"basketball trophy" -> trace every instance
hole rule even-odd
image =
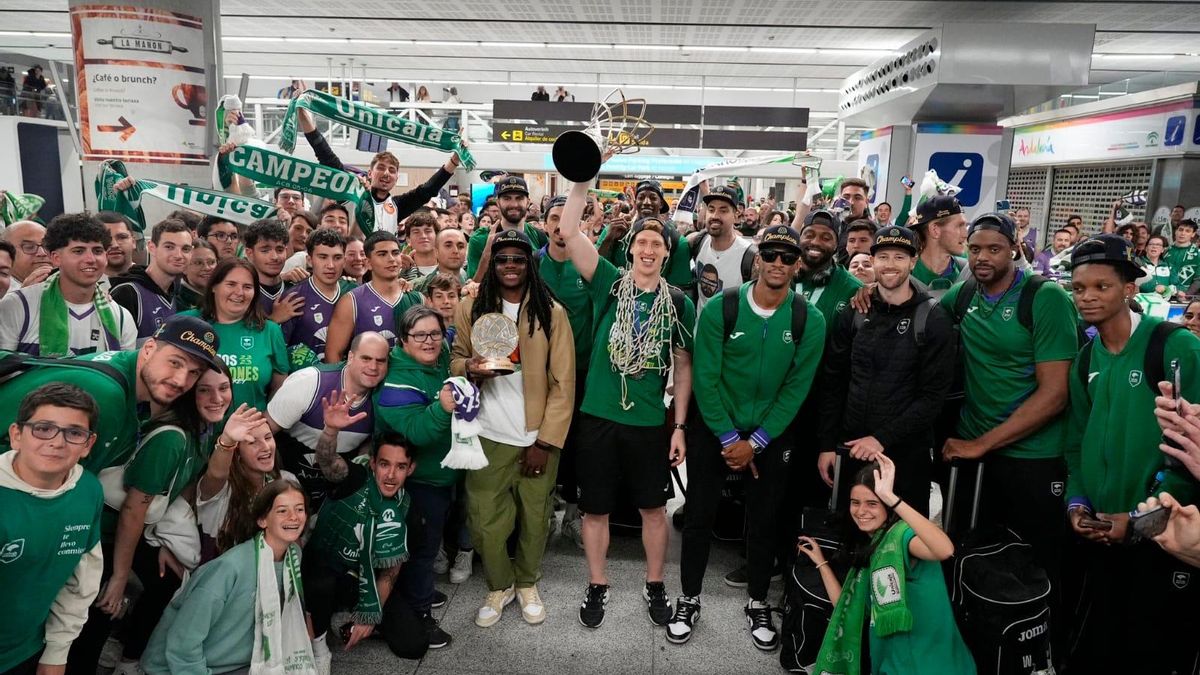
[[[496,375],[505,375],[513,373],[516,367],[509,358],[518,345],[518,336],[516,323],[501,313],[489,313],[480,317],[472,326],[471,344],[474,351],[482,360],[478,368],[490,371]]]
[[[552,157],[554,166],[566,179],[575,183],[589,182],[598,175],[606,152],[612,151],[616,154],[628,154],[637,152],[655,128],[644,117],[647,103],[642,98],[626,99],[620,89],[614,89],[601,101],[594,104],[591,119],[584,130],[568,130],[558,137],[552,147]]]

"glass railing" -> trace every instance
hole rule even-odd
[[[1192,72],[1158,72],[1094,86],[1065,94],[1020,112],[1018,116],[1063,109],[1107,99],[1161,88],[1200,80],[1200,73]]]

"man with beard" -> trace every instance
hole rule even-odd
[[[136,246],[136,242],[127,220],[122,215],[112,211],[102,211],[96,214],[97,219],[107,228],[113,241],[106,252],[107,256],[107,262],[105,272],[101,285],[107,292],[112,286],[111,280],[127,273],[134,263],[134,253]]]
[[[126,309],[112,303],[108,295],[97,287],[106,263],[105,251],[112,244],[108,230],[89,213],[75,213],[56,216],[47,228],[44,241],[50,263],[58,270],[41,283],[26,286],[0,299],[0,349],[51,357],[74,356],[100,351],[136,349],[137,327]]]
[[[621,269],[626,269],[630,266],[628,251],[630,246],[629,229],[633,220],[649,217],[660,218],[667,222],[672,251],[663,275],[671,285],[686,290],[690,289],[695,280],[692,273],[690,250],[678,231],[664,218],[668,210],[661,184],[655,180],[645,180],[638,183],[634,191],[634,205],[636,209],[636,218],[625,216],[614,218],[602,232],[597,244],[600,255]]]
[[[695,395],[699,411],[689,426],[688,498],[680,563],[682,592],[667,628],[667,640],[678,645],[689,641],[700,614],[700,596],[721,489],[729,472],[750,472],[745,483],[747,527],[747,579],[749,599],[745,609],[753,644],[762,651],[774,650],[779,642],[767,596],[776,549],[776,515],[783,501],[794,438],[785,432],[807,395],[819,363],[825,339],[824,319],[814,306],[790,288],[800,257],[799,235],[791,228],[780,224],[764,231],[759,253],[762,261],[760,276],[750,284],[730,286],[703,310],[696,328]]]
[[[947,439],[941,451],[945,459],[983,460],[985,466],[979,523],[1005,525],[1031,545],[1035,557],[1057,589],[1061,551],[1064,541],[1063,486],[1066,476],[1062,443],[1070,364],[1079,351],[1074,306],[1063,287],[1018,269],[1014,261],[1017,244],[1015,223],[1006,215],[993,213],[977,217],[969,227],[967,242],[972,279],[957,284],[940,299],[959,324],[966,395],[957,427],[957,437]],[[1052,617],[1058,613],[1057,590],[1050,603]]]
[[[519,230],[524,232],[537,250],[547,243],[547,236],[526,220],[529,204],[529,193],[526,181],[522,177],[510,175],[501,180],[496,189],[495,211],[498,219],[494,219],[492,228],[478,227],[471,235],[468,244],[466,272],[468,277],[477,282],[481,282],[490,254],[490,245],[496,234],[503,231]],[[484,206],[485,212],[490,212],[491,204]]]
[[[112,279],[113,287],[111,292],[112,300],[127,310],[136,322],[139,347],[156,332],[161,325],[177,311],[176,300],[179,287],[179,282],[186,270],[193,247],[191,233],[182,221],[167,219],[156,224],[152,229],[151,242],[148,247],[150,258],[148,266],[134,265],[126,275]]]
[[[336,363],[342,360],[353,337],[361,332],[377,331],[388,340],[390,346],[396,346],[396,317],[401,316],[410,306],[422,304],[423,299],[420,293],[407,292],[407,284],[401,278],[401,247],[395,235],[387,232],[376,232],[369,237],[364,246],[370,268],[371,280],[343,294],[336,305],[327,336],[324,359],[326,363]]]
[[[839,202],[845,205],[841,215],[842,220],[836,223],[839,244],[844,244],[845,226],[854,221],[865,218],[870,219],[868,196],[869,188],[866,182],[859,178],[850,177],[843,180],[838,189]],[[792,224],[794,228],[806,223],[813,208],[802,202],[798,206]]]
[[[267,407],[267,421],[276,439],[282,467],[296,475],[309,496],[312,513],[319,510],[331,485],[343,479],[345,466],[336,464],[335,455],[347,461],[352,460],[369,440],[373,427],[372,395],[387,373],[389,347],[386,339],[374,332],[364,332],[354,338],[345,364],[322,364],[301,369],[291,374],[276,391]]]
[[[955,197],[947,195],[937,195],[920,203],[912,230],[918,237],[920,252],[912,273],[913,278],[924,285],[934,297],[940,297],[956,283],[968,279],[970,273],[964,253],[966,223],[961,206]]]
[[[869,313],[861,314],[851,307],[839,313],[823,361],[820,474],[826,484],[832,486],[836,447],[849,446],[851,459],[842,467],[842,494],[848,493],[851,477],[880,454],[885,454],[897,464],[896,494],[924,515],[929,513],[929,488],[932,475],[931,449],[934,438],[932,430],[952,381],[956,344],[950,314],[910,280],[917,253],[917,236],[906,227],[882,227],[870,249],[877,280]]]
[[[828,333],[832,331],[835,315],[841,311],[862,284],[846,270],[833,263],[838,240],[839,223],[832,211],[818,210],[808,214],[800,231],[801,265],[796,281],[798,290],[817,307],[826,320]]]
[[[492,263],[475,297],[463,299],[456,313],[451,373],[470,377],[480,385],[479,438],[489,465],[467,473],[465,480],[470,537],[481,557],[489,591],[477,613],[475,624],[485,628],[498,622],[505,606],[517,597],[525,622],[540,625],[547,615],[537,587],[542,575],[542,561],[553,513],[552,498],[562,448],[566,441],[574,407],[575,367],[572,332],[566,309],[556,301],[534,266],[533,247],[521,231],[503,231],[494,238]],[[516,370],[502,376],[482,366],[484,357],[477,353],[471,337],[474,324],[485,315],[500,313],[516,324],[518,341],[510,357]],[[507,543],[515,528],[518,534],[514,560],[510,560]]]
[[[751,239],[739,235],[734,228],[737,219],[738,207],[736,190],[728,186],[720,186],[703,196],[705,230],[688,235],[686,241],[693,260],[696,289],[695,295],[698,315],[710,299],[719,295],[722,290],[739,286],[752,278],[755,257],[757,250]]]
[[[399,223],[436,196],[460,164],[458,154],[453,152],[443,166],[425,183],[403,194],[393,196],[389,193],[395,186],[400,168],[399,161],[394,154],[385,151],[376,154],[372,159],[367,174],[370,194],[374,204],[374,231],[381,231],[403,236],[399,229]],[[319,162],[324,165],[340,170],[347,170],[318,129],[310,112],[301,108],[298,112],[298,123]],[[370,234],[361,230],[360,224],[355,223],[355,231],[363,235]]]
[[[33,221],[18,221],[7,227],[3,232],[4,239],[14,247],[16,256],[12,265],[9,292],[15,291],[25,286],[32,286],[45,280],[54,270],[50,263],[49,252],[44,245],[45,227]]]

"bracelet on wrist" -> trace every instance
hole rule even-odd
[[[820,568],[829,564],[827,560],[820,563],[815,566],[815,569],[820,569]]]
[[[224,438],[224,434],[222,434],[217,437],[216,441],[216,445],[222,449],[231,450],[237,447],[237,442],[233,442],[229,444],[224,443],[222,440]]]
[[[888,504],[888,508],[894,511],[899,505],[903,503],[903,499],[897,498],[893,504],[889,505]]]

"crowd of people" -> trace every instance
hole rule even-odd
[[[1187,305],[1187,329],[1143,313],[1132,299],[1139,291],[1186,299],[1198,255],[1195,222],[1174,215],[1165,235],[1109,219],[1095,237],[1068,221],[1039,252],[1027,209],[968,217],[950,192],[871,207],[868,184],[848,178],[824,205],[813,190],[785,209],[771,199],[748,207],[736,186],[703,184],[695,225],[671,210],[660,183],[644,179],[623,199],[605,204],[583,182],[536,205],[522,176],[502,175],[477,213],[465,194],[443,207],[436,198],[461,162],[455,153],[424,185],[393,195],[400,160],[386,151],[372,158],[365,179],[375,208],[374,229],[366,237],[349,207],[281,187],[272,194],[278,215],[246,225],[180,210],[151,226],[143,253],[130,220],[115,212],[71,213],[7,226],[0,247],[0,415],[7,428],[0,468],[0,583],[16,597],[0,623],[0,673],[94,673],[105,652],[118,673],[329,672],[334,643],[349,649],[374,636],[410,660],[453,643],[431,612],[447,600],[434,586],[439,573],[462,583],[480,568],[487,587],[474,619],[480,630],[494,626],[514,601],[529,625],[571,610],[585,628],[602,629],[612,592],[606,563],[611,519],[630,513],[641,529],[646,576],[637,589],[650,620],[674,645],[742,629],[758,650],[775,651],[783,640],[771,580],[790,564],[813,564],[836,607],[815,665],[819,672],[968,673],[977,666],[955,623],[940,563],[955,555],[956,536],[941,529],[929,496],[947,461],[983,463],[979,523],[1006,526],[1030,546],[1054,589],[1049,602],[1056,663],[1074,672],[1195,673],[1200,516],[1192,506],[1200,465],[1200,305]],[[714,523],[732,474],[743,476],[746,564],[725,579],[747,589],[743,617],[716,616],[699,626]],[[557,496],[566,503],[561,532],[584,550],[579,608],[548,607],[538,591]],[[831,502],[856,532],[831,559],[801,527],[803,510]],[[687,484],[678,575],[668,571],[668,502],[685,461]],[[343,166],[304,111],[299,123],[321,164]],[[1141,535],[1141,512],[1164,511],[1160,530]],[[466,469],[457,458],[474,452],[484,460]]]

